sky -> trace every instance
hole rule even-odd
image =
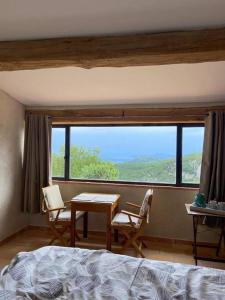
[[[90,149],[99,148],[100,150],[100,155],[103,160],[107,160],[115,162],[123,162],[138,158],[139,157],[149,157],[161,159],[175,157],[176,153],[176,126],[123,126],[97,127],[77,126],[71,128],[71,145],[84,146]],[[204,131],[204,127],[190,127],[183,129],[183,155],[202,152],[202,147]],[[53,128],[52,145],[53,152],[58,153],[61,145],[65,143],[65,130],[61,128]]]

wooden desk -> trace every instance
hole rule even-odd
[[[195,261],[196,266],[197,264],[197,260],[202,260],[220,262],[225,262],[225,259],[220,257],[219,256],[222,241],[223,237],[225,242],[225,216],[218,215],[192,211],[190,209],[191,204],[185,204],[186,210],[188,215],[192,216],[193,220],[193,257]],[[222,224],[221,225],[221,232],[219,240],[217,246],[203,246],[206,247],[216,248],[216,255],[214,258],[212,257],[199,256],[197,252],[197,248],[202,246],[202,245],[197,243],[197,230],[200,217],[201,218],[206,216],[222,218],[223,220]]]
[[[120,195],[118,194],[87,193],[83,193],[78,195],[71,200],[71,247],[75,247],[75,242],[76,220],[76,211],[97,212],[106,213],[107,217],[106,228],[106,249],[111,251],[111,234],[112,236],[111,227],[112,218],[113,214],[117,213],[119,209],[119,201]],[[86,222],[88,221],[86,217]]]

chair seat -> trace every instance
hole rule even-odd
[[[128,216],[129,215],[127,215],[123,213],[117,213],[114,218],[113,217],[112,224],[110,225],[115,226],[122,226],[133,227],[130,222],[130,220]],[[135,228],[139,227],[139,219],[135,217],[131,217],[132,222]]]
[[[71,211],[69,210],[64,210],[66,211],[62,211],[60,212],[58,217],[58,221],[70,221],[71,219]],[[82,211],[76,211],[76,219],[78,219],[85,214],[84,213],[83,211]]]

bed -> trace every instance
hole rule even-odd
[[[124,300],[149,299],[199,299],[203,300],[210,299],[225,299],[225,271],[199,267],[175,263],[163,262],[120,255],[113,254],[104,250],[90,250],[75,248],[71,248],[52,246],[47,246],[31,252],[22,252],[18,253],[8,266],[2,269],[0,279],[0,299],[7,299],[11,300],[16,299],[74,299],[78,300],[83,299],[100,299],[115,300],[120,299]]]

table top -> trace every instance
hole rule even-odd
[[[187,212],[188,215],[199,216],[209,216],[213,217],[211,216],[217,217],[224,218],[225,216],[222,215],[212,214],[204,212],[199,212],[190,210],[191,204],[185,204],[185,205]]]
[[[118,194],[113,194],[95,193],[82,193],[73,197],[71,201],[74,202],[85,203],[89,203],[102,204],[100,203],[108,204],[112,204],[117,201],[120,197],[120,195]]]

